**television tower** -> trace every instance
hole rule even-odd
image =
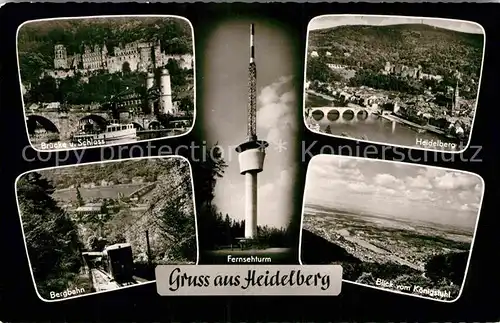
[[[249,74],[249,94],[247,112],[247,136],[246,141],[239,145],[236,150],[239,154],[239,158],[240,174],[245,175],[245,238],[252,239],[256,237],[257,233],[257,174],[263,171],[263,167],[265,156],[265,150],[269,144],[265,141],[257,139],[256,128],[256,78],[257,74],[255,61],[254,38],[255,32],[254,24],[250,24],[250,51]]]

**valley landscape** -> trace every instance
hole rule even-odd
[[[421,147],[419,139],[446,142],[454,150],[467,145],[473,122],[480,83],[484,45],[484,32],[481,27],[473,23],[445,19],[381,16],[331,16],[316,17],[311,23],[308,35],[305,112],[306,122],[311,128],[324,133],[359,139],[413,147]]]
[[[301,246],[301,259],[303,264],[341,264],[344,269],[343,276],[345,280],[370,286],[451,302],[458,297],[465,278],[477,222],[481,207],[484,184],[477,175],[454,170],[387,161],[328,155],[314,156],[309,165],[306,179]]]
[[[323,238],[340,247],[355,258],[344,261],[340,259],[337,263],[342,265],[344,269],[344,279],[355,282],[376,286],[378,278],[388,281],[396,281],[400,284],[418,285],[423,287],[436,288],[447,290],[452,299],[458,296],[461,283],[466,269],[473,233],[461,228],[450,228],[426,222],[410,221],[369,214],[358,214],[337,210],[316,205],[306,205],[303,229]],[[448,264],[449,268],[440,268],[436,273],[436,268],[432,268],[433,263],[443,262]],[[441,298],[450,299],[444,292]]]

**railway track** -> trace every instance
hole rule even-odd
[[[107,273],[100,269],[94,268],[91,271],[93,285],[96,291],[104,291],[117,289],[121,287],[130,286],[138,284],[138,283],[135,279],[131,281],[127,282],[119,283],[113,280],[113,278]]]

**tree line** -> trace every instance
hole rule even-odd
[[[377,278],[392,281],[394,285],[419,286],[424,288],[437,289],[444,291],[449,291],[453,297],[458,296],[459,291],[464,279],[469,251],[464,252],[451,252],[446,254],[431,256],[427,261],[424,267],[424,275],[419,271],[406,266],[392,263],[370,263],[366,262],[354,263],[342,263],[345,278],[360,283],[375,286]]]
[[[221,248],[225,248],[237,245],[237,238],[241,238],[245,236],[245,221],[231,219],[227,213],[224,217],[223,213],[217,211],[214,206],[210,209],[205,209],[199,219],[199,238],[200,248],[204,250],[215,250]],[[259,248],[287,248],[291,246],[291,240],[293,233],[290,226],[286,228],[277,228],[266,226],[257,226],[257,237],[253,246]]]

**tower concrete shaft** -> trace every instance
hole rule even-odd
[[[263,171],[263,166],[265,158],[265,147],[268,144],[264,141],[255,141],[253,142],[246,142],[240,145],[237,149],[239,153],[238,159],[239,157],[240,174],[245,175],[245,238],[252,239],[256,237],[257,233],[258,200],[257,192],[258,174]]]
[[[173,114],[174,110],[172,101],[171,84],[170,77],[169,73],[167,69],[163,69],[161,74],[160,83],[160,109],[166,114]]]
[[[257,190],[257,173],[250,171],[244,174],[245,178],[245,233],[245,237],[251,239],[255,237],[257,232],[257,216],[258,212],[257,205],[258,207]]]
[[[257,191],[258,173],[262,172],[265,158],[265,149],[268,145],[267,142],[257,139],[256,128],[256,71],[254,43],[254,24],[250,25],[250,51],[249,74],[249,93],[247,115],[247,136],[246,141],[239,145],[235,150],[239,153],[238,160],[239,158],[240,174],[245,175],[245,238],[250,239],[254,239],[257,235],[258,202],[257,197]]]

